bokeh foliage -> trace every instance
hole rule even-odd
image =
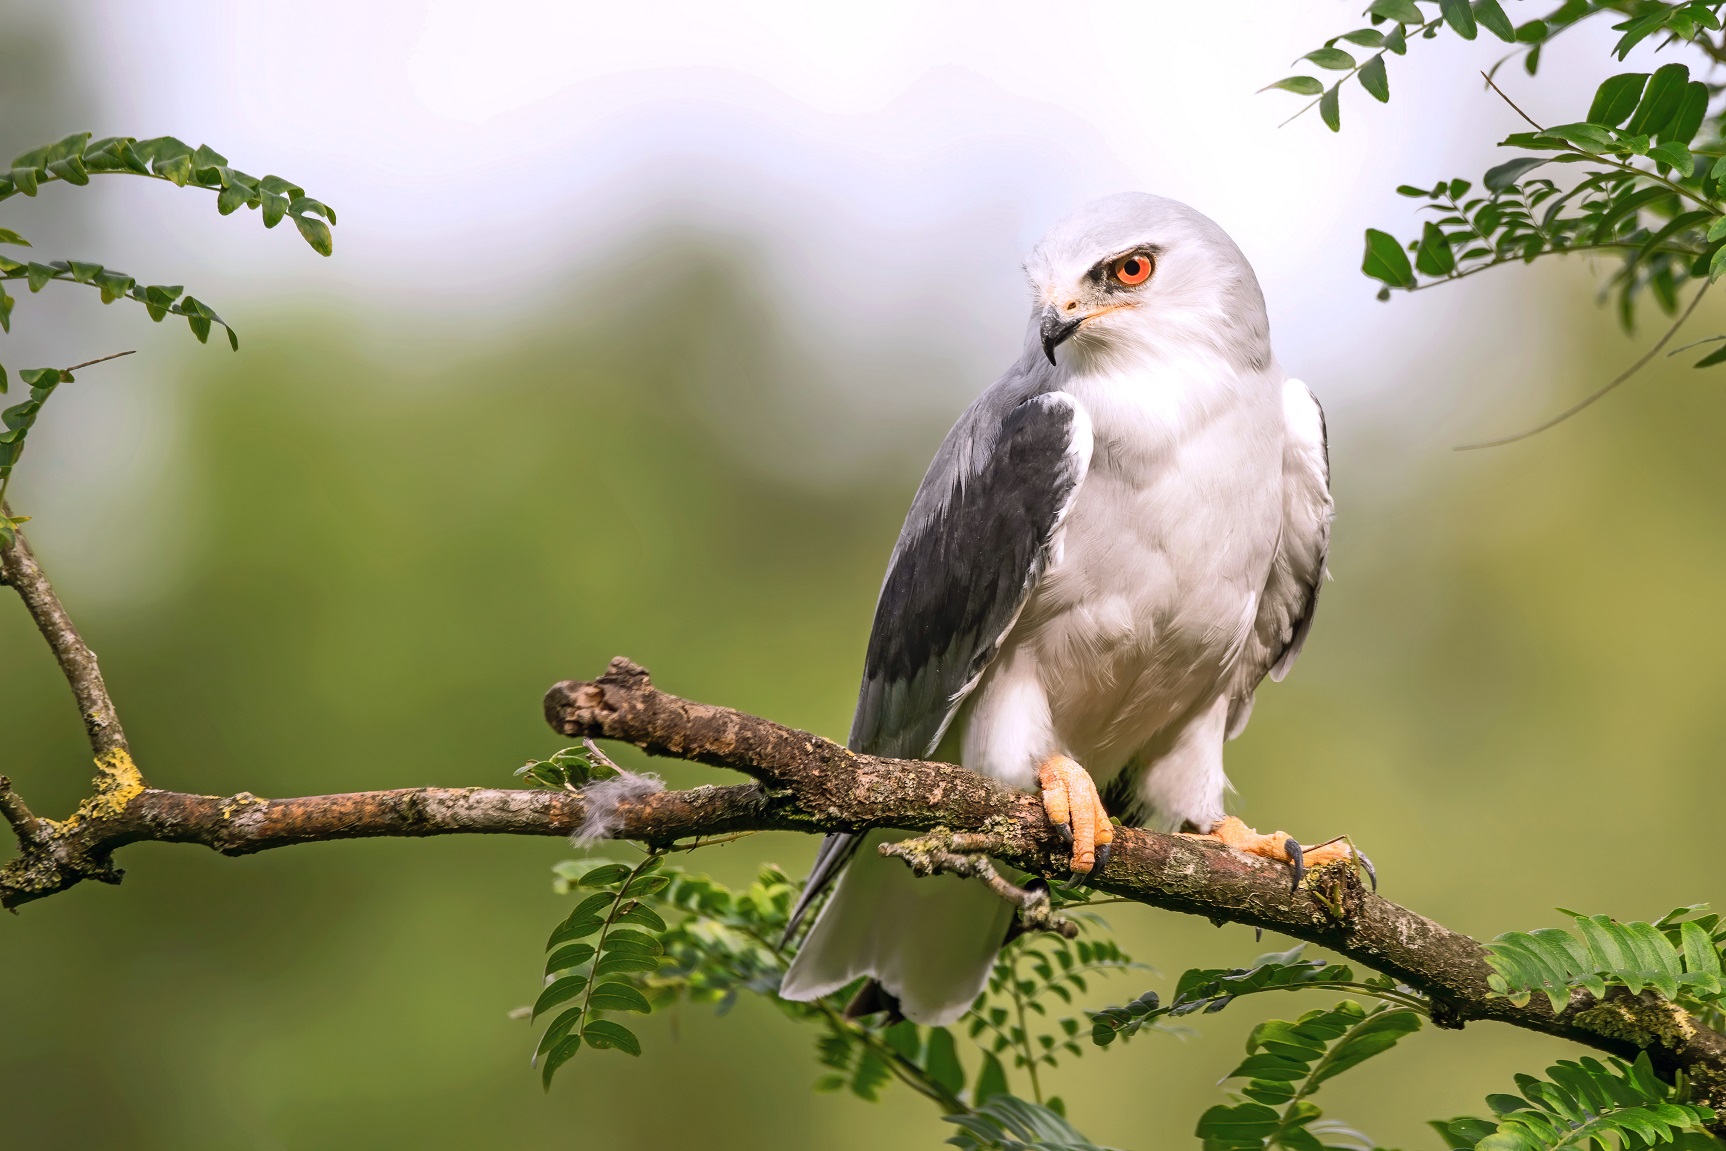
[[[551,750],[532,705],[544,683],[629,651],[675,689],[831,732],[843,730],[874,585],[916,465],[835,491],[766,475],[703,422],[700,390],[754,387],[776,367],[758,343],[726,343],[762,321],[737,270],[710,264],[649,320],[620,313],[506,348],[477,333],[431,372],[395,372],[340,335],[266,330],[241,370],[209,365],[188,396],[179,499],[158,509],[192,542],[167,596],[78,613],[100,648],[148,768],[178,787],[274,793],[464,781]],[[1269,698],[1231,762],[1253,809],[1294,827],[1442,827],[1442,835],[1372,847],[1399,897],[1477,933],[1548,919],[1547,907],[1593,899],[1628,918],[1681,898],[1721,898],[1709,840],[1718,809],[1714,586],[1726,535],[1707,493],[1718,484],[1719,396],[1679,384],[1601,429],[1506,460],[1431,476],[1393,510],[1358,497],[1339,531],[1340,582],[1301,675]],[[744,1002],[730,1020],[676,1011],[643,1030],[663,1059],[650,1076],[602,1064],[542,1104],[520,1059],[533,1041],[508,1020],[547,924],[569,910],[537,885],[556,843],[345,844],[235,863],[149,847],[123,893],[87,891],[37,910],[7,936],[0,962],[18,997],[0,1047],[11,1131],[45,1145],[532,1146],[690,1143],[854,1147],[928,1137],[927,1115],[805,1096],[806,1038]],[[1182,1142],[1245,1028],[1240,1005],[1184,1047],[1156,1035],[1060,1084],[1098,1139],[1136,1148]],[[1338,1110],[1384,1139],[1424,1146],[1411,1118],[1467,1109],[1554,1053],[1492,1029],[1428,1051],[1410,1040],[1394,1072],[1364,1082]],[[78,788],[76,723],[26,621],[0,616],[0,672],[19,780],[50,809]],[[1138,912],[1124,938],[1147,959],[1190,962],[1213,949],[1220,972],[1251,944],[1168,916]],[[762,856],[798,861],[807,844],[763,836],[717,851],[714,871],[741,885]],[[1623,839],[1626,826],[1661,828],[1659,866],[1586,845]],[[1369,457],[1340,433],[1336,453],[1344,506]]]
[[[790,384],[747,270],[712,261],[658,310],[625,298],[511,346],[451,345],[435,369],[378,366],[381,333],[353,343],[328,316],[251,324],[243,357],[197,360],[172,501],[158,505],[187,546],[159,597],[81,604],[84,573],[56,562],[56,523],[38,522],[35,540],[97,647],[146,770],[178,788],[282,794],[437,783],[508,783],[512,766],[557,748],[536,707],[545,684],[630,653],[669,688],[830,733],[844,731],[881,562],[938,425],[875,478],[836,488],[763,473],[705,423],[704,389]],[[1381,468],[1361,427],[1332,418],[1341,517],[1335,582],[1301,673],[1270,694],[1230,761],[1244,815],[1293,828],[1352,830],[1370,847],[1392,896],[1480,936],[1553,922],[1551,906],[1579,904],[1630,919],[1691,899],[1726,900],[1713,867],[1722,623],[1710,610],[1726,537],[1711,494],[1726,477],[1711,431],[1726,421],[1726,397],[1685,375],[1658,376],[1607,424],[1580,424],[1511,456],[1438,466],[1392,501],[1364,486]],[[337,844],[234,861],[171,846],[132,848],[125,888],[79,890],[6,924],[0,966],[18,995],[0,1046],[14,1132],[68,1146],[325,1146],[333,1129],[378,1147],[556,1146],[571,1139],[621,1148],[723,1137],[767,1148],[934,1140],[929,1106],[900,1091],[888,1107],[811,1092],[810,1037],[748,997],[719,1020],[705,1006],[656,1015],[639,1028],[652,1066],[613,1056],[543,1096],[527,1061],[538,1035],[506,1013],[529,1000],[547,930],[571,909],[544,878],[569,849],[558,842],[450,841]],[[1192,1039],[1144,1034],[1121,1053],[1082,1059],[1049,1082],[1098,1144],[1140,1148],[1187,1141],[1254,1020],[1313,1007],[1263,996],[1195,1020]],[[1479,1113],[1481,1098],[1570,1051],[1484,1024],[1459,1035],[1414,1035],[1390,1058],[1325,1085],[1326,1109],[1392,1146],[1429,1146],[1423,1118]],[[0,613],[0,675],[15,752],[7,769],[46,811],[64,810],[84,784],[77,718],[27,619]],[[1100,992],[1103,1004],[1172,982],[1183,965],[1229,969],[1254,952],[1250,931],[1118,907],[1110,913],[1126,949],[1169,974]],[[794,837],[756,836],[698,857],[720,882],[745,887],[764,858],[799,873],[811,846]],[[661,764],[672,785],[725,778],[701,769]],[[1609,349],[1600,332],[1579,331],[1579,357]],[[680,1106],[660,1106],[651,1083],[677,1082]],[[1641,854],[1639,828],[1658,829],[1658,855]]]

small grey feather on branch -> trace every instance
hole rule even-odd
[[[639,774],[620,769],[615,776],[592,782],[579,790],[586,809],[581,824],[570,840],[575,847],[587,847],[598,841],[612,838],[622,825],[620,807],[664,790],[663,780],[655,774]]]

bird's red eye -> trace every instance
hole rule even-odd
[[[1136,286],[1143,283],[1150,277],[1154,265],[1151,256],[1147,253],[1135,253],[1122,258],[1115,263],[1113,270],[1114,278],[1123,285]]]

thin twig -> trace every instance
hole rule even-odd
[[[1481,74],[1489,87],[1495,92],[1526,122],[1538,131],[1545,131],[1544,127],[1535,121],[1528,115],[1498,87],[1490,75],[1482,70]]]
[[[1337,87],[1357,76],[1362,69],[1373,60],[1385,57],[1389,49],[1382,49],[1372,56],[1357,64],[1338,79],[1333,87]],[[1410,40],[1422,36],[1430,29],[1442,25],[1444,19],[1440,17],[1415,28],[1412,33],[1404,31],[1405,45]],[[1313,100],[1278,125],[1279,129],[1288,125],[1322,102],[1323,95]],[[1258,91],[1262,93],[1269,90],[1275,85],[1268,85]],[[1298,65],[1300,60],[1293,62]]]
[[[1629,367],[1602,387],[1553,417],[1533,427],[1515,434],[1490,440],[1456,446],[1453,450],[1468,451],[1506,445],[1524,440],[1556,426],[1590,406],[1632,377],[1653,359],[1691,316],[1710,286],[1705,281],[1684,311],[1653,346]]]
[[[59,370],[64,375],[69,377],[72,372],[91,366],[129,355],[135,354],[135,350],[122,351]],[[3,479],[0,479],[0,502],[4,501],[12,474],[9,470]]]
[[[4,817],[13,830],[21,845],[27,848],[40,842],[47,830],[41,820],[33,814],[20,796],[11,789],[11,780],[0,774],[0,817]]]
[[[135,354],[135,350],[128,350],[93,359],[61,370],[68,373],[130,355]]]
[[[1658,183],[1667,188],[1675,194],[1690,200],[1699,206],[1711,210],[1717,210],[1717,205],[1657,173],[1640,169],[1629,163],[1610,156],[1585,151],[1572,146],[1563,150],[1569,154],[1582,155],[1592,160]],[[1529,116],[1499,88],[1490,76],[1483,72],[1483,77],[1491,88],[1526,122],[1540,132],[1547,131]]]
[[[84,642],[37,561],[22,530],[14,533],[12,544],[0,547],[0,577],[19,594],[49,645],[75,697],[84,721],[91,748],[99,761],[116,753],[127,757],[128,746],[119,718],[106,688],[95,653]],[[0,500],[0,515],[10,516],[10,508]]]
[[[980,880],[998,895],[1018,909],[1020,927],[1027,931],[1047,931],[1071,940],[1078,935],[1078,925],[1054,912],[1047,890],[1018,887],[1002,877],[982,852],[956,849],[966,843],[966,837],[956,836],[944,829],[937,829],[929,834],[901,841],[882,843],[878,849],[881,855],[900,859],[917,875],[951,874]]]

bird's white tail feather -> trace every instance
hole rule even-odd
[[[806,1001],[830,994],[862,976],[872,976],[899,1000],[901,1013],[916,1023],[934,1026],[951,1024],[961,1017],[984,987],[1011,920],[1012,907],[982,883],[946,875],[918,879],[900,860],[879,856],[880,843],[906,838],[906,832],[870,832],[838,882],[786,974],[779,994],[788,999]]]

